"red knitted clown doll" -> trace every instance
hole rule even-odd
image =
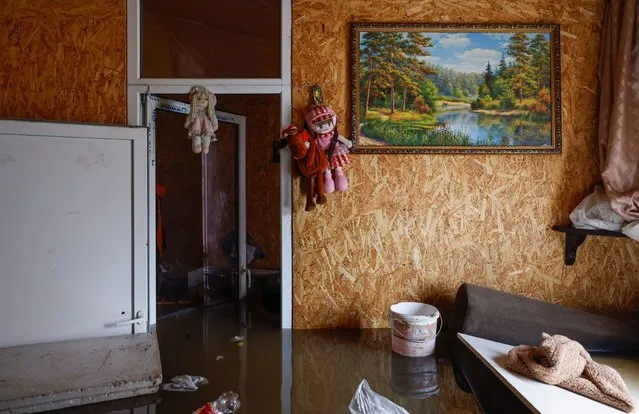
[[[341,168],[349,163],[348,153],[348,149],[352,147],[352,142],[339,134],[337,130],[337,117],[335,111],[329,107],[323,104],[316,104],[311,107],[306,116],[306,124],[310,134],[316,141],[318,145],[327,155],[329,162],[329,166],[324,173],[324,189],[325,193],[331,193],[336,190],[343,191],[348,188],[348,182]]]

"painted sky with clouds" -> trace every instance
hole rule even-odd
[[[513,33],[427,33],[423,35],[431,38],[434,47],[428,49],[432,56],[424,58],[427,62],[454,69],[459,72],[480,73],[484,71],[488,61],[495,69],[504,53],[507,63],[512,60],[505,52],[505,48]],[[529,38],[535,37],[536,33],[528,34]],[[549,34],[544,33],[544,34],[549,41]]]

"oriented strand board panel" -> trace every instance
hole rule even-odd
[[[347,193],[329,195],[329,204],[308,214],[296,179],[294,194],[294,328],[388,327],[387,312],[391,303],[404,300],[429,301],[445,312],[451,307],[455,292],[461,283],[470,282],[586,310],[625,316],[635,307],[639,289],[639,243],[628,239],[590,238],[581,246],[575,266],[563,266],[563,237],[550,229],[553,224],[567,223],[570,211],[591,191],[598,178],[596,137],[597,83],[596,70],[604,2],[600,0],[529,0],[520,2],[453,0],[295,0],[293,4],[293,49],[294,121],[301,126],[311,93],[304,85],[320,83],[327,102],[337,110],[343,133],[348,133],[350,82],[350,22],[362,22],[559,23],[562,27],[562,105],[564,142],[563,155],[353,155],[346,171],[352,187]]]
[[[126,1],[99,0],[93,1],[74,0],[36,1],[10,0],[0,4],[0,61],[0,117],[41,119],[103,123],[126,123]]]

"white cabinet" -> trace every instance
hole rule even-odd
[[[147,253],[147,141],[146,128],[16,120],[0,120],[0,347],[135,333],[147,331],[148,300]]]

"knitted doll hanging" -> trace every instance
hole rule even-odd
[[[311,135],[316,141],[318,145],[326,154],[328,158],[329,165],[324,174],[324,189],[325,193],[331,193],[336,190],[341,191],[345,191],[348,187],[348,182],[341,168],[349,163],[348,153],[352,145],[352,141],[347,139],[338,133],[337,126],[337,117],[335,111],[331,108],[321,103],[316,99],[314,104],[306,114],[306,125]]]
[[[203,152],[205,155],[209,152],[210,141],[218,141],[214,133],[218,128],[218,121],[215,112],[215,106],[217,102],[216,96],[202,86],[194,86],[190,92],[190,111],[184,125],[188,130],[188,136],[192,143],[192,151],[195,153]]]

